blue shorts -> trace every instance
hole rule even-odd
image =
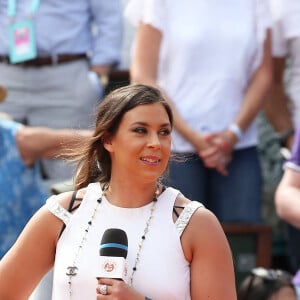
[[[232,160],[228,166],[229,176],[224,176],[213,169],[206,168],[203,164],[202,160],[195,154],[184,154],[187,159],[183,162],[170,161],[168,178],[164,183],[179,189],[188,198],[199,201],[214,213],[221,222],[236,223],[251,223],[253,224],[260,223],[262,219],[261,212],[262,182],[262,176],[260,163],[256,147],[248,148],[234,151]]]

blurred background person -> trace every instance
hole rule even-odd
[[[172,151],[186,159],[184,163],[170,164],[170,175],[168,183],[182,190],[188,197],[202,202],[217,215],[222,222],[232,222],[261,223],[261,199],[262,179],[257,150],[257,133],[255,119],[262,106],[271,83],[272,76],[270,38],[269,28],[271,24],[268,2],[260,0],[244,1],[235,0],[227,1],[212,1],[170,2],[163,0],[151,0],[139,1],[131,0],[126,9],[126,16],[138,27],[136,36],[130,73],[132,82],[150,84],[163,90],[172,106],[175,117]]]
[[[300,199],[300,127],[298,127],[295,137],[294,144],[293,144],[291,157],[284,165],[284,174],[277,188],[275,196],[275,205],[278,216],[293,227],[289,227],[289,234],[287,238],[289,260],[291,265],[291,269],[295,272],[300,269],[299,247],[300,241],[299,233],[300,225],[300,205],[299,207]],[[300,286],[300,279],[299,284]]]
[[[251,272],[242,282],[238,292],[238,300],[297,300],[295,288],[292,282],[293,277],[290,273],[283,270],[279,270],[260,268],[254,268]]]
[[[9,119],[9,116],[5,114],[0,114],[0,188],[1,192],[0,203],[0,261],[3,256],[13,244],[34,212],[42,206],[50,193],[43,180],[40,170],[40,166],[39,162],[41,158],[54,159],[61,157],[60,151],[78,143],[92,134],[90,130],[53,129],[46,127],[36,127],[26,126]],[[31,299],[51,299],[52,272],[49,272],[34,293]],[[70,182],[66,189],[72,189],[72,182]]]
[[[289,223],[298,228],[300,228],[300,164],[300,127],[298,127],[295,138],[295,142],[292,151],[292,155],[290,159],[284,165],[284,173],[276,192],[275,202],[278,215]]]
[[[91,134],[92,131],[86,130],[51,129],[46,127],[35,127],[25,126],[12,120],[0,113],[0,163],[1,167],[0,178],[0,188],[1,192],[0,203],[0,259],[14,243],[25,225],[36,210],[39,209],[50,194],[45,186],[42,178],[38,161],[42,158],[55,159],[60,157],[60,151],[78,143],[83,139]]]
[[[265,177],[270,184],[267,187],[269,191],[269,206],[273,209],[269,209],[275,216],[274,205],[274,196],[277,186],[281,179],[282,175],[282,166],[286,160],[290,158],[294,137],[294,132],[300,123],[300,20],[300,1],[296,0],[269,0],[272,14],[272,49],[274,76],[274,80],[269,98],[264,107],[264,113],[266,117],[265,125],[268,121],[272,128],[262,133],[261,140],[269,140],[271,135],[273,142],[272,144],[262,142],[262,150],[270,168],[265,168],[266,173]],[[292,272],[296,272],[300,267],[300,233],[299,229],[294,227],[292,223],[288,224],[284,222],[279,224],[282,237],[282,248],[286,250],[288,267]],[[272,183],[270,179],[274,179]]]
[[[277,133],[291,133],[286,137],[285,146],[290,150],[293,143],[293,130],[297,127],[300,122],[300,25],[300,2],[297,0],[269,0],[272,14],[272,50],[274,70],[274,80],[270,95],[270,101],[266,102],[264,111],[268,119]]]
[[[81,0],[74,3],[57,0],[36,1],[32,0],[19,1],[11,0],[0,6],[0,81],[7,91],[6,101],[0,105],[0,110],[9,114],[16,121],[33,126],[41,126],[58,129],[67,128],[88,128],[91,124],[94,108],[102,96],[104,84],[111,69],[120,62],[120,56],[122,40],[122,8],[120,0],[112,1],[97,0],[87,1]],[[58,161],[43,161],[42,170],[46,179],[57,181],[70,177],[73,169]]]

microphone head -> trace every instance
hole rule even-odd
[[[110,228],[105,231],[102,238],[100,245],[100,256],[107,256],[122,257],[126,259],[128,250],[128,240],[126,232],[121,229],[115,228]]]

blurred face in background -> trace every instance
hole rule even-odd
[[[281,288],[268,299],[269,300],[297,300],[297,297],[295,291],[292,287],[289,286],[285,286]]]

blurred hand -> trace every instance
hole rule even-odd
[[[232,158],[232,152],[237,141],[237,137],[230,131],[226,130],[226,131],[215,133],[210,133],[203,136],[205,142],[205,146],[198,152],[199,156],[201,157],[203,161],[205,166],[209,168],[214,168],[220,173],[225,176],[228,175],[227,167],[230,162]]]

